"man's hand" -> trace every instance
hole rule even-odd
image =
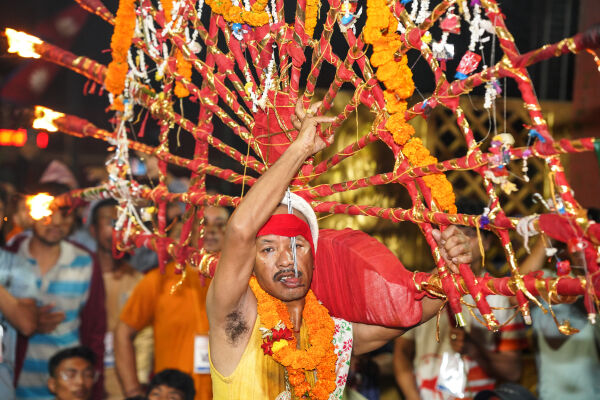
[[[38,318],[37,333],[49,333],[55,330],[58,324],[65,319],[65,312],[54,312],[50,311],[54,308],[54,304],[50,304],[38,308]]]
[[[440,252],[446,263],[453,273],[459,273],[458,266],[460,264],[469,264],[473,261],[471,245],[469,238],[455,226],[450,226],[442,232],[435,229],[432,232],[434,238],[437,242],[439,246]]]
[[[290,116],[293,125],[299,132],[298,136],[294,142],[301,146],[309,156],[314,154],[333,143],[333,135],[324,139],[318,134],[317,127],[319,123],[330,123],[335,121],[335,117],[319,116],[314,116],[314,114],[318,109],[322,102],[313,103],[306,112],[301,101],[298,102],[295,108],[295,115]]]

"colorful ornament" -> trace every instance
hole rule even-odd
[[[561,260],[559,259],[556,264],[557,276],[562,276],[569,275],[571,271],[571,267],[570,262],[569,260]]]
[[[468,75],[476,70],[481,60],[481,56],[471,51],[467,51],[463,56],[460,62],[455,75],[455,78],[461,80],[466,79]]]

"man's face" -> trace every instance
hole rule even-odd
[[[222,207],[211,207],[205,207],[204,213],[205,229],[204,242],[203,246],[206,251],[211,252],[217,252],[221,250],[226,225],[228,218],[228,213],[226,209]]]
[[[148,400],[184,400],[185,397],[183,392],[181,391],[166,385],[160,385],[153,388],[148,395]]]
[[[117,210],[115,205],[106,205],[96,210],[96,220],[91,229],[92,236],[96,239],[99,251],[108,252],[112,252],[112,242],[113,224],[117,217]]]
[[[273,234],[269,235],[261,236],[256,239],[256,256],[254,273],[260,286],[270,295],[283,301],[293,301],[303,298],[309,290],[312,281],[313,267],[312,245],[302,236],[296,236],[296,253],[298,272],[297,279],[294,273],[294,264],[291,246],[291,238]],[[287,206],[279,206],[273,214],[280,214],[287,213]],[[304,215],[294,211],[295,215],[305,221]]]
[[[51,376],[48,381],[48,386],[50,391],[55,394],[57,400],[86,400],[91,398],[92,388],[96,380],[96,373],[91,365],[87,360],[77,357],[73,357],[62,361],[58,366],[55,372],[55,376]]]
[[[33,226],[33,231],[35,238],[36,238],[45,244],[50,246],[58,244],[62,240],[66,238],[69,234],[73,225],[75,218],[74,214],[66,208],[54,209],[52,215],[37,221],[34,221]]]

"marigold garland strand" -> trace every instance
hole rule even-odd
[[[295,395],[301,399],[306,393],[312,399],[327,400],[336,387],[336,378],[335,369],[337,358],[334,350],[333,340],[335,325],[327,310],[316,298],[310,289],[305,298],[305,306],[302,314],[303,322],[308,328],[309,346],[307,350],[297,349],[297,341],[293,334],[291,340],[279,340],[273,344],[273,359],[285,367],[287,371],[290,384],[294,387]],[[272,331],[278,324],[283,323],[287,329],[294,329],[287,308],[283,302],[271,296],[260,287],[256,278],[252,277],[249,284],[257,299],[257,310],[262,326]],[[313,388],[307,381],[305,373],[315,370],[317,374],[317,380]]]
[[[119,111],[123,111],[124,107],[120,97],[125,87],[125,82],[128,70],[127,54],[131,45],[136,23],[135,8],[135,0],[120,0],[115,20],[113,35],[111,39],[112,60],[108,67],[104,84],[107,90],[114,95],[112,108]]]
[[[192,71],[192,64],[186,60],[182,52],[178,48],[175,50],[176,64],[176,72],[188,81],[191,81]],[[173,4],[172,0],[162,0],[161,2],[165,17],[166,22],[170,22],[173,18],[172,14]],[[174,92],[177,97],[182,98],[189,96],[189,91],[185,87],[180,81],[176,81],[175,86]]]
[[[437,159],[431,155],[419,139],[413,137],[415,132],[413,127],[405,121],[405,114],[407,106],[406,99],[413,95],[414,85],[411,71],[407,64],[407,58],[405,54],[398,60],[395,54],[402,42],[400,37],[396,32],[398,21],[390,11],[385,0],[367,0],[367,18],[364,30],[364,38],[366,43],[373,44],[373,53],[370,59],[373,66],[377,68],[376,77],[385,84],[384,98],[387,110],[390,115],[385,126],[392,135],[395,142],[403,147],[403,153],[414,167],[437,163]],[[441,209],[452,213],[456,213],[455,196],[450,183],[442,173],[424,177],[424,182],[431,190],[432,197]]]
[[[257,0],[251,7],[251,11],[246,11],[242,6],[234,6],[231,0],[207,0],[206,3],[212,10],[215,13],[223,16],[226,21],[232,23],[245,23],[251,26],[257,27],[265,25],[269,22],[269,16],[265,9],[268,3],[268,0]]]

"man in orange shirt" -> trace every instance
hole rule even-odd
[[[156,269],[148,273],[134,290],[122,312],[115,333],[115,357],[117,372],[126,397],[131,398],[145,394],[137,378],[133,344],[134,335],[146,326],[152,326],[154,330],[154,372],[165,369],[178,369],[193,376],[196,392],[195,400],[212,400],[212,391],[208,359],[208,321],[206,316],[205,301],[209,281],[204,282],[194,274],[183,275],[176,274],[175,263],[169,263],[164,274]],[[210,252],[215,252],[220,250],[228,215],[227,209],[220,207],[206,207],[204,212],[205,226],[204,249]]]

